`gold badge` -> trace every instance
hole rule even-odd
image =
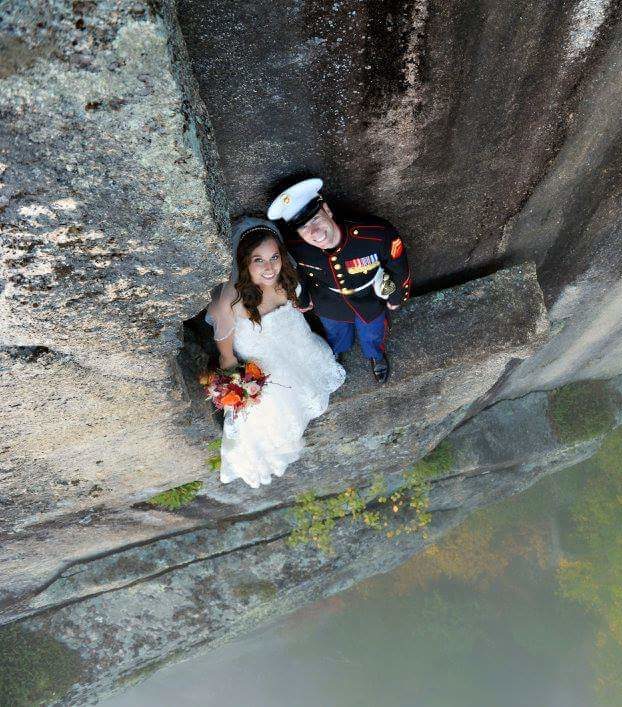
[[[383,276],[381,287],[381,292],[383,297],[388,297],[396,291],[396,287],[395,283],[391,280],[389,275],[385,272]]]
[[[291,202],[291,198],[289,195],[285,195],[283,198],[283,203],[287,205],[288,204]]]

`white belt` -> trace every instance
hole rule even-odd
[[[348,294],[352,294],[365,289],[373,284],[375,280],[375,277],[369,281],[365,284],[354,289],[344,288],[342,289],[346,289]],[[330,287],[327,288],[332,291],[338,293],[342,293],[343,290]]]

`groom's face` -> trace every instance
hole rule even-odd
[[[341,236],[339,227],[333,219],[333,215],[328,205],[324,203],[316,215],[308,221],[301,227],[296,230],[304,241],[313,246],[323,249],[328,249],[338,246]]]

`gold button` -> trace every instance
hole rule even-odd
[[[342,290],[341,288],[341,293],[345,295],[353,294],[351,293],[354,291],[346,288],[343,288]]]
[[[353,232],[354,235],[358,235],[359,232],[358,229],[354,229]]]
[[[337,262],[334,266],[335,271],[336,270],[340,270],[341,269],[341,265],[338,263]]]
[[[337,261],[337,257],[335,256],[331,256],[331,261],[333,262]]]
[[[309,277],[314,277],[314,273],[309,273]]]
[[[339,280],[343,280],[343,276],[344,277],[340,272],[337,276]]]

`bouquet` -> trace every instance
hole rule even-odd
[[[225,370],[218,369],[212,372],[204,373],[199,376],[199,383],[204,386],[206,397],[211,400],[215,407],[220,410],[231,410],[234,416],[241,410],[260,401],[261,392],[267,381],[268,377],[257,364],[251,361],[239,366]]]

